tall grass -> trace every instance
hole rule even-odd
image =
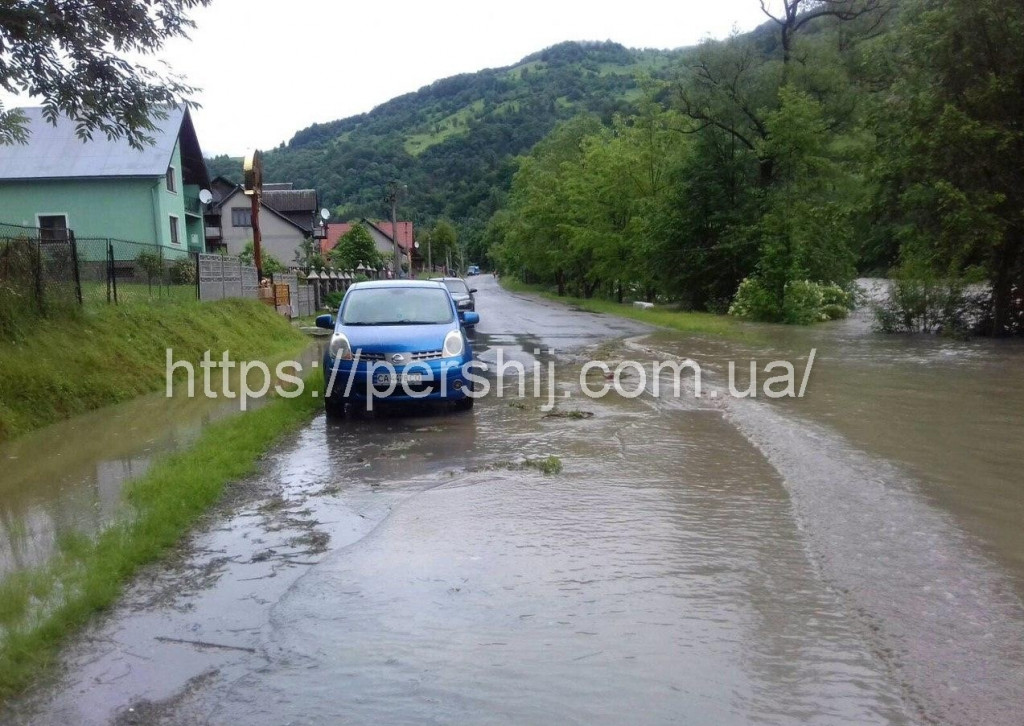
[[[220,497],[227,483],[253,473],[262,454],[284,433],[295,429],[319,408],[319,400],[305,394],[294,399],[276,399],[260,409],[208,426],[194,447],[158,460],[148,473],[125,488],[131,515],[103,532],[94,540],[72,534],[61,539],[59,554],[43,567],[11,574],[0,585],[0,702],[19,692],[56,660],[61,644],[95,614],[113,605],[126,583],[139,569],[173,548],[194,523]]]
[[[33,328],[14,339],[0,340],[0,441],[70,416],[160,389],[164,382],[166,348],[173,348],[176,360],[198,361],[207,349],[217,358],[223,350],[230,350],[235,358],[266,358],[290,352],[300,347],[306,338],[270,307],[252,300],[227,300],[215,302],[140,302],[122,306],[89,306],[66,317],[35,319]]]

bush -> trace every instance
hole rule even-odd
[[[740,284],[728,311],[730,315],[761,321],[775,321],[779,319],[780,313],[779,306],[774,296],[758,278],[745,278]]]
[[[325,294],[323,302],[324,307],[333,311],[337,311],[344,296],[344,291],[336,291]]]
[[[990,296],[987,290],[969,291],[961,280],[953,279],[904,277],[893,281],[887,299],[875,306],[876,330],[888,333],[938,333],[959,337],[964,336],[976,330],[986,317]]]
[[[151,284],[153,280],[160,280],[163,269],[163,259],[159,253],[151,252],[140,252],[136,258],[136,266],[142,271],[146,278],[147,282]]]
[[[729,311],[730,315],[765,322],[783,322],[789,324],[805,325],[822,321],[845,318],[855,305],[855,294],[834,283],[825,284],[806,280],[797,280],[786,283],[781,305],[776,297],[760,279],[747,277],[741,282]]]
[[[171,283],[181,285],[192,284],[196,284],[196,262],[190,257],[184,257],[176,260],[171,266],[169,270],[169,278]]]
[[[786,284],[782,308],[782,321],[788,324],[807,325],[821,320],[824,299],[820,285],[806,281],[792,281]]]

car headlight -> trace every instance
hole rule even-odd
[[[463,354],[465,347],[463,336],[460,331],[450,331],[445,338],[442,351],[444,357],[457,357]]]
[[[336,359],[349,360],[353,358],[351,346],[349,341],[345,335],[341,333],[335,333],[331,339],[328,349],[330,356]]]

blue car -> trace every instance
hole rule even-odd
[[[470,365],[473,359],[471,344],[462,325],[474,325],[480,320],[476,312],[464,312],[461,318],[452,297],[441,282],[408,280],[382,280],[353,284],[342,300],[337,316],[322,315],[317,318],[316,326],[334,330],[323,359],[325,386],[324,406],[329,417],[344,417],[348,402],[372,409],[374,401],[451,401],[457,409],[469,410],[474,403]]]

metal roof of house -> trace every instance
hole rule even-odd
[[[0,145],[0,180],[35,180],[68,178],[151,177],[163,176],[168,168],[176,141],[181,136],[183,165],[197,181],[205,186],[209,184],[209,178],[188,110],[183,108],[168,108],[166,119],[154,119],[155,129],[147,133],[155,142],[140,149],[132,148],[125,139],[110,140],[101,132],[96,132],[91,140],[84,141],[77,136],[75,120],[61,115],[54,126],[43,117],[43,108],[22,108],[22,112],[27,119],[26,128],[30,135],[26,144]]]

